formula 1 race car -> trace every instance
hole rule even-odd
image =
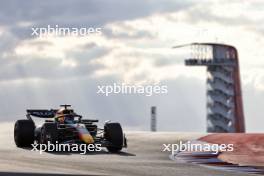
[[[71,105],[61,105],[62,109],[53,109],[49,110],[41,109],[28,109],[26,114],[27,119],[21,120],[17,120],[15,124],[14,131],[14,137],[15,143],[17,147],[28,147],[35,142],[37,142],[40,144],[55,143],[84,144],[101,144],[102,147],[106,147],[108,151],[113,152],[119,152],[123,147],[127,147],[126,138],[119,123],[110,122],[106,122],[103,129],[98,128],[95,123],[99,120],[83,119],[81,115],[76,114],[73,109],[70,108]],[[45,122],[40,127],[36,127],[36,126],[31,116],[41,118],[45,118]]]

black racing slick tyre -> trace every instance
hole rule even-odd
[[[49,140],[51,142],[49,143],[55,144],[58,139],[58,135],[57,124],[55,123],[44,123],[41,129],[40,139],[40,143],[43,144],[47,144]]]
[[[35,125],[33,121],[31,120],[17,120],[14,127],[14,137],[15,143],[17,147],[30,147],[32,143],[33,145],[34,139],[34,135]]]
[[[110,145],[106,147],[109,152],[111,152],[115,153],[120,151],[121,150],[122,150],[124,140],[123,131],[121,125],[118,123],[106,123],[104,127],[104,137],[109,143],[110,141]]]

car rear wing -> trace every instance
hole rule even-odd
[[[27,113],[26,115],[27,119],[32,120],[31,116],[32,116],[40,118],[55,118],[55,117],[56,115],[56,111],[57,113],[58,109],[51,109],[49,110],[45,109],[27,109]],[[96,119],[82,119],[82,116],[74,113],[70,115],[74,115],[74,117],[79,117],[83,123],[91,123],[98,122],[98,120]],[[67,115],[63,115],[61,116],[65,116]],[[56,117],[57,119],[59,116]]]
[[[42,109],[27,109],[27,118],[31,120],[31,116],[42,118],[53,118],[55,117],[55,113],[59,110],[50,109],[52,110]]]

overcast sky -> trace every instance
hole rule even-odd
[[[158,106],[158,130],[175,131],[191,131],[204,132],[206,125],[205,68],[190,68],[184,66],[184,57],[171,47],[177,45],[192,42],[216,42],[230,44],[236,47],[239,51],[247,132],[263,131],[264,118],[263,114],[264,100],[264,23],[264,2],[240,0],[230,2],[226,0],[218,1],[139,0],[128,1],[124,0],[73,0],[19,1],[21,0],[0,1],[0,121],[12,121],[24,117],[26,108],[55,108],[60,104],[67,103],[73,105],[77,112],[91,118],[97,118],[103,121],[109,119],[121,122],[126,129],[149,130],[150,106],[154,105]],[[168,86],[168,94],[149,97],[141,95],[114,95],[106,97],[96,94],[98,85],[107,85],[115,82],[120,83],[147,84],[158,83]],[[102,35],[50,37],[31,37],[32,27],[47,27],[47,25],[58,25],[62,27],[102,27]]]

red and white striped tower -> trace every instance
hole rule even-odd
[[[229,45],[212,43],[195,43],[191,44],[192,51],[191,58],[185,59],[185,64],[188,66],[207,66],[207,132],[245,132],[244,116],[243,109],[242,94],[241,89],[239,68],[238,53],[235,47]]]

